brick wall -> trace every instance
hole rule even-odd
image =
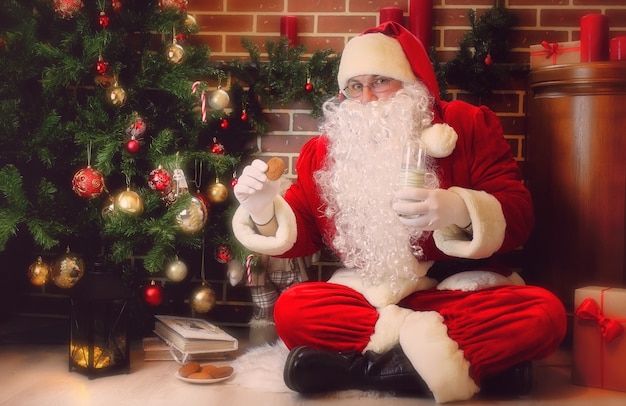
[[[405,27],[409,24],[409,0],[189,0],[188,12],[195,17],[201,32],[192,40],[208,44],[212,51],[212,59],[223,60],[246,57],[247,53],[240,45],[241,36],[250,38],[261,46],[268,38],[278,39],[280,32],[280,17],[284,15],[297,15],[299,40],[309,52],[318,49],[332,49],[340,53],[346,41],[364,29],[378,24],[380,7],[396,6],[404,10]],[[499,0],[516,15],[519,21],[513,29],[511,61],[521,64],[505,88],[497,90],[487,99],[475,100],[457,89],[448,89],[451,97],[488,105],[499,115],[514,154],[523,168],[524,157],[526,81],[529,45],[546,40],[553,42],[579,40],[579,21],[581,16],[590,13],[608,14],[611,27],[611,36],[626,35],[626,0]],[[310,137],[318,134],[316,122],[308,116],[308,106],[289,106],[289,108],[267,110],[267,116],[271,124],[270,132],[258,140],[262,156],[278,155],[290,162],[289,174],[294,176],[294,165],[299,149]],[[467,12],[471,7],[480,14],[493,6],[495,0],[433,0],[433,43],[439,60],[444,62],[455,56],[458,42],[469,28]]]

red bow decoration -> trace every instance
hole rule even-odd
[[[624,328],[618,321],[605,317],[602,314],[599,305],[591,298],[585,298],[576,311],[575,315],[580,318],[587,320],[593,320],[597,322],[601,335],[608,343],[623,333]]]
[[[557,55],[558,51],[559,44],[557,43],[550,43],[546,41],[542,41],[541,44],[547,51],[546,54],[546,59]]]

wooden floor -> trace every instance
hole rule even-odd
[[[247,389],[234,383],[234,379],[212,384],[191,384],[175,378],[179,365],[173,361],[144,361],[142,348],[138,343],[133,345],[130,373],[91,380],[76,372],[68,372],[67,346],[59,343],[19,343],[0,340],[0,405],[23,406],[123,406],[130,405],[145,406],[210,405],[214,406],[263,405],[279,406],[288,405],[348,405],[371,406],[436,405],[432,399],[400,398],[382,394],[354,391],[343,392],[310,398],[287,392],[281,393]],[[534,386],[530,395],[522,399],[475,399],[454,404],[471,405],[587,405],[591,404],[614,405],[626,405],[626,393],[572,385],[570,381],[571,356],[564,349],[548,359],[534,363]],[[233,356],[238,357],[246,352],[245,340],[242,340],[242,348]],[[225,360],[215,363],[228,364],[232,361]]]

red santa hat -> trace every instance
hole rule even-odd
[[[439,91],[436,76],[426,50],[421,41],[399,23],[390,21],[373,28],[367,29],[358,36],[351,39],[346,45],[342,54],[338,72],[338,82],[340,90],[345,88],[349,79],[359,75],[378,75],[390,77],[405,82],[414,82],[418,80],[426,86],[434,98],[439,102]]]

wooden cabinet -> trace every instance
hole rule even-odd
[[[626,62],[597,62],[583,64],[551,66],[532,71],[529,77],[527,152],[527,184],[533,196],[536,214],[536,227],[526,247],[527,259],[524,275],[528,282],[546,287],[558,295],[568,310],[572,310],[574,289],[587,285],[607,285],[623,288],[626,274],[626,235],[625,231],[626,195]]]

